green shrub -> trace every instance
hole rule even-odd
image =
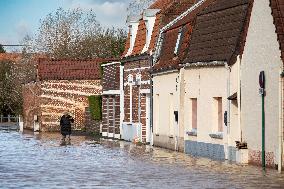
[[[89,106],[92,118],[97,121],[101,121],[102,119],[102,97],[100,96],[89,96],[88,98],[89,102]]]

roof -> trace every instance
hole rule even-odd
[[[154,66],[152,70],[153,73],[162,72],[167,70],[179,68],[178,64],[187,63],[206,62],[221,61],[225,61],[229,63],[233,63],[237,55],[241,54],[244,46],[253,1],[249,0],[207,0],[191,9],[189,9],[183,13],[183,17],[168,24],[169,28],[165,30],[161,49],[158,61]],[[180,41],[180,47],[177,55],[174,54],[174,50],[177,42],[178,33],[181,28],[187,28],[182,33],[182,37]]]
[[[249,21],[249,17],[251,9],[250,5],[249,0],[214,0],[213,2],[198,14],[195,23],[189,46],[188,53],[183,63],[207,62],[216,61],[225,61],[229,63],[233,63],[236,57],[236,55],[241,54],[242,46],[244,42],[247,22]]]
[[[156,18],[152,33],[149,47],[147,53],[155,49],[156,42],[159,35],[159,32],[162,27],[174,19],[181,13],[187,9],[189,7],[193,5],[196,0],[157,0],[156,2],[149,7],[149,9],[162,9],[156,14]],[[146,27],[144,19],[140,19],[137,33],[132,53],[128,56],[132,56],[141,55],[146,42]],[[128,34],[128,38],[125,45],[125,51],[121,57],[125,57],[130,47],[130,37]]]
[[[153,73],[171,69],[177,69],[179,65],[179,64],[184,58],[187,53],[187,49],[189,45],[189,42],[192,31],[192,27],[190,23],[189,23],[182,27],[176,28],[175,28],[166,32],[164,38],[163,45],[159,61],[154,65],[152,69]],[[174,51],[176,44],[179,32],[181,32],[181,37],[179,49],[177,55],[174,54]]]
[[[99,59],[87,60],[57,60],[43,59],[39,59],[38,66],[38,78],[41,80],[96,80],[101,78],[101,69],[100,65],[104,62],[108,62],[107,60],[98,58]]]
[[[276,31],[278,40],[280,47],[281,54],[281,58],[284,64],[284,1],[282,0],[270,0],[270,4],[272,11],[272,15],[274,20],[274,24],[276,28]]]
[[[22,55],[23,54],[18,53],[0,53],[0,61],[6,60],[18,62],[20,59],[21,61]]]

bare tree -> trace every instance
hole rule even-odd
[[[26,52],[42,52],[51,57],[52,58],[66,58],[83,59],[99,57],[119,57],[123,51],[127,33],[122,29],[114,29],[116,28],[105,29],[100,25],[96,19],[96,15],[92,10],[85,12],[79,8],[75,9],[65,10],[59,7],[54,13],[50,13],[45,19],[41,20],[41,24],[39,28],[38,33],[34,39],[29,36],[25,37],[22,42],[31,46],[23,49]]]

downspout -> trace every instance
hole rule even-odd
[[[153,112],[154,114],[153,109],[153,76],[151,73],[150,78],[150,130],[151,134],[150,145],[153,145]],[[150,56],[150,60],[149,58],[150,63],[150,67],[152,70],[153,64],[153,56]]]
[[[120,67],[120,139],[121,137],[123,127],[122,126],[124,118],[124,72],[123,74],[124,70],[124,66],[121,62]]]
[[[278,136],[279,136],[278,143],[279,141],[278,150],[278,172],[281,173],[282,171],[282,166],[283,148],[283,81],[284,73],[281,68],[280,72],[279,83],[279,125],[278,123],[279,127]]]
[[[226,146],[227,152],[225,155],[225,159],[228,159],[229,149],[229,145],[230,129],[230,117],[231,119],[230,114],[231,112],[230,107],[230,103],[231,103],[229,99],[227,99],[227,130],[226,134],[227,134],[225,146]],[[227,64],[229,63],[225,63],[225,68],[226,68],[228,72],[227,77],[227,96],[228,98],[231,94],[230,89],[230,77],[231,67]]]
[[[240,142],[243,142],[242,136],[242,132],[241,117],[241,59],[239,59],[239,61],[237,63],[238,68],[237,79],[237,95],[238,111],[238,124],[239,128]]]

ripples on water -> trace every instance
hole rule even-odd
[[[265,175],[260,168],[252,166],[241,166],[224,162],[217,162],[202,158],[193,158],[184,154],[146,146],[135,146],[127,142],[102,140],[99,143],[83,136],[72,136],[71,145],[63,146],[59,145],[60,135],[56,134],[42,134],[38,135],[28,134],[20,134],[16,132],[8,132],[0,131],[0,188],[115,188],[183,188],[284,188],[284,175],[280,175],[274,170],[269,170]]]

